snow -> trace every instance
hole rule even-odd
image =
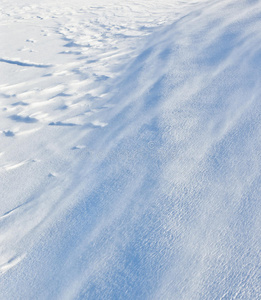
[[[64,1],[2,0],[0,10],[0,100],[0,299],[260,299],[261,203],[260,112],[260,77],[261,6],[258,0],[171,1],[91,0]]]

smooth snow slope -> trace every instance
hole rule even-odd
[[[1,27],[6,25],[7,31],[0,32],[7,43],[1,45],[1,157],[1,262],[0,299],[261,299],[260,170],[260,126],[261,1],[217,0],[219,1],[179,2],[164,1],[165,5],[156,1],[98,3],[84,7],[83,2],[50,5],[46,3],[40,5],[14,5],[4,1],[1,11]],[[16,31],[15,41],[9,38]]]

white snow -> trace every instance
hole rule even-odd
[[[0,223],[0,299],[175,299],[261,299],[261,293],[261,231],[261,175],[260,69],[261,57],[261,2],[257,0],[176,1],[172,0],[109,0],[69,1],[1,0],[0,13]]]

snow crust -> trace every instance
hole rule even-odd
[[[0,208],[0,299],[227,299],[260,299],[261,203],[261,157],[260,86],[261,70],[261,2],[257,0],[172,1],[90,0],[64,1],[2,0],[0,8]]]

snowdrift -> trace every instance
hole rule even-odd
[[[1,225],[3,249],[2,278],[0,282],[1,299],[257,299],[261,296],[260,280],[261,218],[260,136],[261,132],[260,114],[261,14],[260,1],[210,1],[184,6],[182,14],[173,23],[156,28],[148,35],[139,50],[122,68],[117,68],[117,76],[96,81],[95,119],[85,114],[84,119],[54,119],[39,131],[43,132],[41,153],[43,161],[52,152],[52,163],[48,162],[45,178],[37,177],[39,181],[34,188],[20,187],[20,192],[26,195],[22,203],[18,202],[1,216]],[[26,168],[27,176],[41,173],[43,166]],[[3,175],[7,191],[13,186],[8,175]],[[57,163],[60,167],[58,173],[49,173],[49,168]],[[18,165],[5,166],[5,172],[21,169]],[[20,122],[19,115],[13,114],[12,122]],[[34,116],[30,115],[29,119],[21,121],[32,124]],[[78,97],[82,109],[85,99]],[[51,151],[51,142],[55,151]]]

